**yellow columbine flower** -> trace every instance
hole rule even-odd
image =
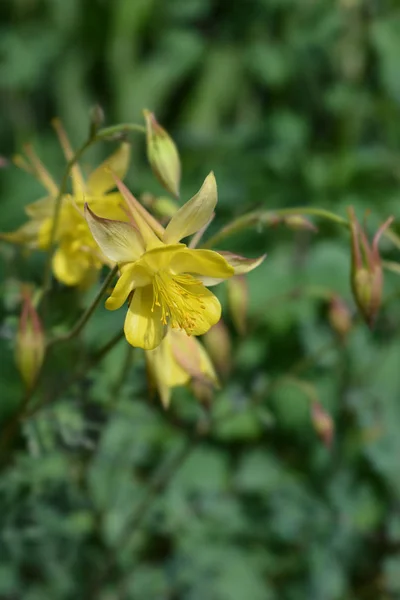
[[[200,342],[194,337],[189,337],[182,331],[170,329],[165,337],[157,348],[145,352],[146,360],[150,379],[155,385],[165,408],[169,406],[172,388],[187,385],[191,382],[200,382],[211,390],[219,385],[218,379],[211,361],[206,351]]]
[[[122,182],[115,180],[129,207],[132,215],[132,224],[102,218],[93,213],[86,203],[85,210],[88,224],[101,250],[110,260],[119,263],[121,275],[111,295],[106,302],[106,307],[111,310],[119,309],[130,296],[129,307],[124,326],[125,335],[130,344],[148,350],[156,348],[161,342],[169,325],[173,329],[183,330],[189,335],[202,335],[221,318],[221,307],[219,301],[204,285],[212,285],[228,278],[236,273],[248,271],[260,264],[264,257],[256,259],[246,259],[225,253],[221,254],[211,250],[189,248],[179,241],[205,227],[211,218],[217,201],[217,191],[215,178],[212,172],[204,182],[199,192],[176,212],[165,229],[136,200]]]
[[[64,284],[73,286],[78,285],[86,286],[91,283],[106,260],[98,250],[83,215],[84,202],[89,201],[103,217],[127,219],[125,214],[119,205],[123,201],[119,192],[107,193],[116,186],[109,169],[123,178],[127,170],[130,156],[130,145],[124,142],[109,158],[89,175],[85,181],[78,165],[74,165],[71,170],[72,186],[72,194],[63,195],[60,216],[56,233],[57,248],[54,254],[52,266],[55,277]],[[47,196],[25,207],[30,220],[13,233],[1,234],[1,238],[14,243],[22,244],[31,249],[49,250],[54,214],[55,201],[60,189],[30,146],[25,146],[26,159],[20,155],[15,157],[15,164],[33,175],[39,180],[48,192]],[[55,120],[54,125],[67,161],[72,158],[73,152],[68,139],[59,121]]]

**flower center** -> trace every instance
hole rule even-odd
[[[206,308],[199,290],[200,282],[190,275],[186,274],[174,275],[165,271],[161,271],[154,274],[153,285],[153,301],[152,312],[155,306],[161,307],[161,322],[166,325],[169,319],[171,328],[183,329],[190,335],[199,317],[202,317],[202,312]]]

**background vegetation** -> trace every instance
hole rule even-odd
[[[252,256],[268,251],[266,263],[248,277],[250,292],[247,335],[236,333],[228,307],[225,313],[232,343],[229,372],[208,413],[187,390],[179,390],[167,415],[148,394],[142,353],[128,351],[124,341],[75,383],[71,378],[72,371],[98,359],[97,350],[122,329],[123,313],[98,310],[80,341],[61,347],[48,368],[49,386],[40,393],[44,406],[23,427],[0,477],[0,598],[34,600],[70,598],[194,600],[385,600],[400,595],[400,321],[397,275],[386,275],[384,306],[373,333],[356,318],[350,334],[343,341],[328,322],[327,294],[338,293],[354,312],[349,283],[349,238],[340,228],[320,220],[318,233],[290,231],[282,227],[250,230],[231,239],[228,247]],[[353,204],[360,219],[368,209],[371,232],[389,215],[399,216],[400,11],[396,0],[233,0],[2,0],[0,7],[0,152],[7,158],[31,140],[55,175],[62,173],[63,160],[49,122],[59,115],[76,146],[86,138],[89,108],[97,101],[104,107],[108,124],[140,120],[142,107],[152,109],[177,142],[183,159],[183,199],[192,196],[209,170],[215,170],[221,199],[215,228],[250,209],[300,206],[323,207],[344,216],[346,207]],[[17,410],[23,394],[12,351],[19,306],[18,280],[40,282],[43,266],[42,256],[16,257],[13,249],[2,243],[0,413],[4,421]],[[23,221],[23,206],[41,196],[39,186],[12,166],[1,171],[1,230],[10,231]],[[53,294],[52,323],[62,329],[73,323],[88,298],[59,286]],[[134,158],[128,181],[133,192],[160,192],[145,161],[143,139],[133,138]],[[310,393],[334,417],[336,435],[330,451],[320,442],[310,419]],[[106,144],[86,157],[91,164],[111,150]],[[384,256],[399,260],[391,246],[382,244]]]

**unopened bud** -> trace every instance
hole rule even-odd
[[[153,205],[153,209],[157,217],[162,220],[167,220],[171,219],[174,214],[176,213],[179,208],[177,202],[170,198],[162,196],[155,198]]]
[[[351,281],[352,289],[355,301],[362,315],[369,326],[372,327],[374,323],[381,304],[383,285],[383,271],[378,246],[380,237],[393,221],[393,217],[391,217],[379,228],[370,244],[364,231],[355,216],[353,208],[349,208],[349,213],[351,236],[351,252],[352,256]]]
[[[208,331],[202,338],[208,353],[217,371],[224,379],[228,377],[232,368],[232,347],[229,330],[221,318],[220,321],[212,327]]]
[[[45,351],[45,339],[40,319],[32,302],[30,293],[27,289],[23,289],[23,304],[16,339],[15,357],[17,365],[23,380],[27,388],[31,389],[35,382],[39,374],[43,362]]]
[[[329,322],[333,330],[338,334],[341,339],[344,339],[352,328],[352,318],[351,313],[346,303],[337,295],[333,295],[329,302],[328,317]]]
[[[166,190],[178,198],[179,194],[181,171],[180,158],[176,146],[174,142],[165,129],[160,126],[153,113],[147,110],[143,111],[146,123],[147,155],[150,164],[154,174]]]
[[[318,231],[317,227],[309,220],[305,217],[301,215],[291,215],[283,217],[284,224],[289,228],[293,230],[306,230],[316,232]]]
[[[190,387],[194,395],[198,401],[207,406],[209,406],[214,398],[215,388],[211,381],[202,378],[200,379],[193,378],[190,383]]]
[[[334,434],[334,425],[332,417],[328,414],[320,403],[314,400],[311,405],[311,419],[315,430],[318,436],[326,447],[329,449],[332,445]]]
[[[237,331],[240,335],[244,335],[246,333],[247,325],[248,300],[249,298],[247,281],[244,275],[239,275],[234,277],[233,277],[227,281],[228,302],[233,323]]]
[[[105,117],[104,112],[102,108],[99,104],[95,104],[90,110],[90,136],[93,137],[104,122]]]

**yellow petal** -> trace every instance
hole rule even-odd
[[[73,158],[74,154],[68,138],[60,120],[56,118],[57,119],[53,119],[52,124],[56,132],[59,139],[60,144],[63,150],[65,158],[69,161]],[[85,182],[80,169],[78,165],[74,164],[71,169],[72,183],[73,191],[75,198],[81,198],[85,194],[86,188]]]
[[[25,152],[29,159],[34,170],[34,174],[37,178],[47,190],[51,196],[55,197],[58,193],[58,187],[57,185],[34,151],[32,147],[28,144],[24,148]]]
[[[146,246],[146,249],[151,249],[162,245],[160,239],[164,234],[164,229],[161,224],[156,221],[150,214],[136,199],[120,179],[114,176],[115,183],[126,201],[130,212],[142,236]]]
[[[91,174],[87,182],[87,186],[91,194],[101,196],[116,186],[112,173],[113,173],[121,179],[124,178],[128,169],[130,157],[130,144],[124,142],[120,147],[97,168]]]
[[[193,297],[200,298],[203,306],[201,311],[198,310],[198,302],[193,302],[193,306],[191,306],[191,300],[187,298],[187,311],[191,318],[190,335],[198,336],[205,333],[220,320],[221,314],[221,306],[219,301],[213,293],[211,292],[200,283],[189,286],[188,290]]]
[[[99,217],[90,210],[89,206],[85,203],[85,217],[94,238],[104,255],[111,260],[115,262],[133,262],[138,259],[144,250],[143,242],[139,233],[128,223]]]
[[[149,271],[153,273],[163,270],[168,270],[173,259],[178,252],[185,248],[184,244],[178,244],[174,245],[163,245],[159,248],[155,248],[146,252],[140,260],[139,264],[141,265]]]
[[[165,334],[166,329],[161,320],[161,311],[159,307],[155,305],[153,311],[153,290],[151,285],[146,287],[137,289],[134,294],[127,313],[124,326],[124,330],[127,341],[133,346],[142,348],[146,350],[151,350],[157,347],[161,342]]]
[[[172,344],[172,335],[173,331],[170,330],[159,346],[153,350],[145,352],[146,359],[150,374],[155,383],[161,399],[162,403],[165,408],[169,406],[171,394],[171,388],[184,385],[188,383],[190,379],[190,375],[178,363],[173,353]],[[183,335],[187,337],[185,333]]]
[[[118,280],[110,297],[106,300],[105,305],[108,310],[115,310],[120,308],[125,302],[131,292],[134,288],[141,287],[148,285],[152,282],[144,269],[133,264],[129,264],[122,269],[122,273]]]
[[[63,247],[58,248],[53,257],[52,266],[55,277],[61,282],[69,286],[76,286],[84,283],[93,267],[91,263],[83,252],[77,256],[76,253],[70,253]]]
[[[194,233],[206,225],[211,218],[217,202],[217,187],[215,178],[212,171],[207,177],[204,182],[198,193],[176,212],[170,221],[164,233],[163,241],[167,244],[173,244]]]
[[[201,249],[189,249],[185,248],[178,252],[171,258],[170,269],[176,273],[188,273],[217,278],[221,280],[227,279],[234,274],[234,270],[220,254],[211,250]]]
[[[33,248],[38,247],[38,239],[40,227],[40,222],[36,221],[29,221],[24,224],[15,231],[7,233],[0,233],[0,239],[12,243],[19,244],[23,244],[29,247]]]
[[[35,219],[42,219],[48,217],[52,217],[54,210],[54,198],[50,196],[42,198],[26,206],[25,209],[26,214]]]
[[[245,274],[251,271],[257,267],[263,262],[267,255],[265,254],[260,256],[256,258],[248,258],[225,251],[221,251],[217,253],[219,254],[233,267],[235,275]]]

